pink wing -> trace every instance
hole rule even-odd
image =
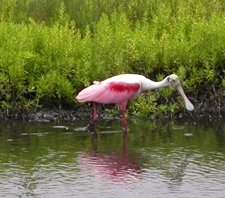
[[[112,103],[120,104],[129,100],[136,96],[139,93],[140,85],[139,83],[133,83],[115,82],[111,82],[107,84],[105,84],[100,82],[95,84],[94,84],[86,88],[79,93],[76,98],[79,102],[91,102],[91,101],[99,103],[108,104],[114,104]]]

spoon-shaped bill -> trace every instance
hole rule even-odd
[[[194,110],[194,106],[193,105],[189,100],[184,92],[182,87],[180,86],[182,85],[178,85],[176,88],[179,93],[182,97],[185,104],[186,109],[190,111]]]

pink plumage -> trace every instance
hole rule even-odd
[[[96,81],[95,80],[94,84],[82,90],[76,97],[76,99],[80,102],[93,102],[93,121],[95,122],[97,119],[97,113],[95,103],[110,104],[117,104],[121,107],[122,115],[123,125],[126,130],[127,126],[127,122],[125,114],[127,104],[128,100],[132,99],[136,97],[142,93],[142,82],[143,82],[148,79],[143,76],[135,74],[123,74],[116,76],[112,77],[100,82]]]
[[[140,88],[140,84],[136,83],[132,83],[116,82],[103,83],[99,82],[92,85],[86,88],[79,93],[77,97],[76,97],[79,102],[93,102],[105,104],[120,104],[124,102],[129,100],[135,96]]]
[[[126,112],[126,108],[128,101],[135,98],[141,94],[153,89],[156,89],[164,87],[171,86],[175,87],[183,98],[186,107],[190,112],[195,108],[188,99],[185,94],[181,86],[180,81],[177,75],[173,74],[168,76],[161,81],[155,82],[141,75],[135,74],[123,74],[114,76],[103,81],[99,82],[95,80],[94,84],[82,90],[76,97],[79,102],[93,102],[93,122],[90,124],[93,125],[98,118],[96,108],[96,103],[109,104],[117,104],[120,106],[122,113],[122,119],[125,130],[127,129],[127,121],[125,113]]]

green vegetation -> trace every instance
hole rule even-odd
[[[171,73],[175,73],[182,79],[184,88],[187,93],[198,101],[201,94],[208,94],[207,99],[214,101],[213,96],[222,96],[225,85],[224,75],[225,55],[225,2],[221,0],[193,0],[189,1],[183,0],[179,1],[153,0],[136,1],[126,0],[53,0],[49,1],[43,0],[0,0],[0,109],[23,114],[31,108],[37,108],[46,106],[57,107],[70,107],[79,105],[74,100],[74,95],[84,87],[89,85],[94,80],[100,80],[110,76],[125,72],[142,74],[154,80],[158,80]],[[146,117],[153,113],[159,114],[171,111],[175,112],[182,108],[181,99],[178,99],[173,89],[165,89],[131,103],[130,109],[134,116]],[[175,105],[174,101],[180,101],[180,105]],[[162,105],[156,107],[157,102]]]

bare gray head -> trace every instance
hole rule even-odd
[[[170,84],[172,86],[176,88],[176,86],[180,85],[181,84],[180,81],[179,77],[175,74],[172,74],[168,76],[167,79],[167,80]]]
[[[190,111],[194,110],[194,106],[193,105],[189,100],[184,92],[182,87],[180,81],[179,77],[175,74],[172,74],[170,75],[166,78],[169,84],[175,88],[176,88],[178,92],[182,97],[185,104],[186,109]]]

